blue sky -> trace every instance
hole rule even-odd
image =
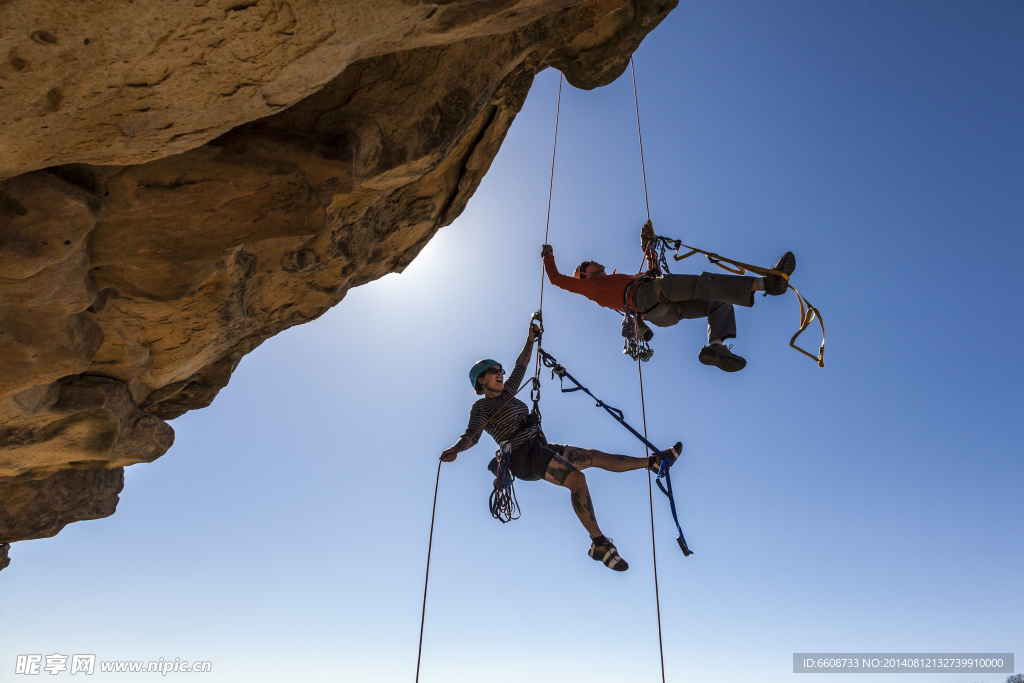
[[[656,330],[654,359],[644,367],[648,427],[654,442],[686,444],[674,481],[692,558],[681,557],[665,499],[654,500],[667,680],[833,681],[827,675],[791,674],[793,652],[1014,652],[1024,657],[1024,535],[1021,528],[1022,449],[1020,255],[1024,246],[1024,4],[1005,2],[683,3],[644,42],[635,55],[652,218],[658,232],[745,261],[769,265],[790,248],[799,260],[793,281],[826,316],[828,343],[824,370],[786,346],[799,317],[793,296],[766,299],[738,312],[739,338],[732,342],[749,367],[731,376],[697,363],[706,328],[700,320]],[[15,654],[94,653],[102,660],[171,658],[213,661],[209,681],[395,681],[413,678],[436,457],[462,433],[473,399],[465,373],[480,356],[514,361],[537,300],[558,73],[541,73],[489,173],[461,219],[438,234],[407,270],[357,289],[323,318],[273,338],[244,359],[212,407],[175,419],[176,446],[156,463],[130,467],[116,516],[70,526],[54,539],[19,543],[1,577],[0,680],[12,680]],[[631,565],[625,574],[612,573],[586,556],[589,541],[562,490],[545,483],[519,483],[522,520],[502,526],[487,513],[493,443],[487,438],[441,471],[421,681],[659,681],[647,490],[643,473],[587,475],[600,523]],[[646,219],[629,75],[593,93],[564,87],[550,238],[563,271],[586,258],[629,272],[639,263],[638,228]],[[640,424],[636,365],[622,355],[616,314],[550,286],[545,292],[546,348],[597,394]],[[543,423],[550,440],[636,455],[641,444],[580,394],[563,395],[544,376]],[[922,676],[929,681],[1003,681],[1005,673]],[[673,269],[694,273],[707,264],[694,258]]]

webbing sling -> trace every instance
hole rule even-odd
[[[595,396],[577,380],[552,356],[538,346],[538,352],[545,367],[552,368],[552,374],[559,376],[561,392],[568,393],[582,391],[588,395],[596,401],[596,406],[602,408],[639,440],[643,443],[656,455],[661,457],[661,464],[656,480],[659,489],[668,497],[671,511],[678,533],[677,542],[686,557],[693,554],[687,546],[678,518],[669,474],[671,463],[668,457],[624,420],[624,411],[606,404]],[[563,382],[566,378],[576,386],[565,388]],[[667,488],[660,483],[663,478],[666,482]]]
[[[763,276],[774,275],[782,277],[796,294],[800,307],[800,326],[791,339],[790,346],[804,355],[816,361],[819,367],[824,368],[825,329],[822,315],[819,310],[811,305],[799,291],[790,282],[790,278],[786,273],[741,262],[681,243],[681,241],[656,235],[647,245],[653,252],[660,244],[662,251],[660,260],[664,263],[664,247],[674,249],[673,260],[680,261],[698,253],[706,256],[711,263],[731,273],[742,275],[748,270]],[[822,340],[817,356],[796,345],[796,340],[816,318],[820,324]],[[685,254],[678,255],[681,248],[691,250]]]
[[[655,481],[660,490],[668,497],[672,516],[678,531],[677,541],[685,557],[694,553],[687,546],[679,521],[675,505],[670,475],[670,465],[667,458],[663,458],[662,463]],[[661,483],[662,479],[666,481],[666,486]]]

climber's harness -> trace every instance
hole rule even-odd
[[[642,285],[648,282],[653,282],[655,290],[658,295],[659,303],[670,303],[664,295],[657,278],[645,274],[637,277],[625,288],[623,295],[623,310],[627,315],[642,316],[653,310],[658,304],[644,310],[640,310],[637,306],[635,300],[636,291]]]

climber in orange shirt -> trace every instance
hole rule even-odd
[[[551,245],[543,245],[541,254],[549,281],[555,286],[585,296],[601,306],[636,315],[642,340],[649,340],[654,334],[641,322],[641,317],[660,327],[669,327],[684,319],[708,318],[708,344],[701,349],[698,355],[699,362],[733,373],[746,367],[746,360],[733,352],[723,342],[736,337],[735,305],[750,307],[754,305],[754,296],[759,290],[778,297],[788,290],[788,280],[778,275],[759,277],[730,275],[706,272],[696,275],[668,273],[651,277],[606,273],[604,265],[593,261],[583,261],[571,277],[560,274],[556,266]],[[787,251],[772,268],[789,276],[795,271],[796,262],[793,253]]]

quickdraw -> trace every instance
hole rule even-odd
[[[656,481],[660,490],[668,497],[672,514],[678,533],[676,540],[685,556],[693,554],[687,545],[678,518],[672,488],[670,476],[670,461],[661,451],[625,421],[623,411],[607,404],[595,396],[577,380],[551,355],[538,346],[538,353],[544,366],[552,370],[552,380],[556,375],[560,381],[561,393],[568,393],[582,391],[596,401],[596,407],[602,408],[632,434],[649,448],[656,455],[661,457],[661,464]],[[572,382],[575,386],[568,388],[564,388],[564,379]],[[666,485],[661,484],[663,478]]]
[[[711,263],[731,273],[742,275],[749,271],[763,276],[772,275],[782,276],[796,295],[800,308],[800,326],[791,339],[790,346],[809,358],[816,361],[819,367],[824,368],[825,331],[823,318],[819,310],[810,304],[790,281],[790,277],[782,272],[737,261],[698,248],[683,244],[681,240],[655,235],[649,220],[641,234],[642,245],[649,267],[656,272],[669,272],[666,250],[670,249],[674,250],[673,261],[680,261],[698,253],[706,256]],[[816,318],[819,323],[823,339],[816,356],[798,346],[795,342]],[[687,253],[680,255],[680,249],[688,249]]]
[[[649,361],[654,355],[654,350],[650,346],[648,342],[639,339],[636,321],[636,315],[625,311],[622,323],[621,334],[624,339],[623,353],[630,356],[634,360],[645,362]]]

